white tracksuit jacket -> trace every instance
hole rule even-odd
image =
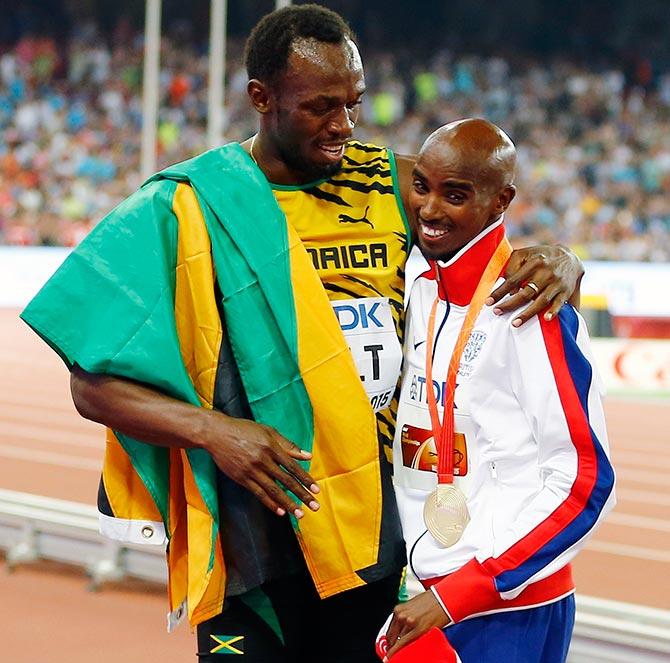
[[[427,262],[415,246],[407,268],[409,298],[401,392],[394,448],[394,479],[411,568],[426,587],[431,587],[453,622],[491,612],[548,604],[575,591],[569,563],[614,503],[614,473],[608,457],[608,444],[596,370],[591,356],[586,328],[580,316],[567,304],[550,323],[536,316],[518,329],[511,326],[513,314],[497,316],[486,305],[478,316],[460,362],[455,395],[455,482],[466,494],[471,519],[460,541],[450,548],[441,547],[426,530],[422,514],[425,497],[436,487],[436,460],[426,396],[425,364],[427,320],[437,290],[436,269],[440,269],[441,297],[437,312],[433,380],[439,409],[442,405],[447,366],[468,305],[487,262],[504,235],[502,221],[486,229],[447,263]]]

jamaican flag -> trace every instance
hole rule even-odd
[[[226,319],[226,329],[255,420],[272,427],[314,456],[305,466],[320,484],[320,510],[292,523],[317,590],[324,597],[364,584],[359,572],[373,567],[378,560],[382,507],[382,495],[375,418],[329,301],[305,248],[279,208],[264,176],[238,144],[229,144],[161,172],[109,214],[74,251],[23,312],[22,317],[70,366],[77,364],[88,372],[128,377],[195,406],[211,408],[222,334],[219,303]],[[170,608],[176,613],[186,600],[189,621],[194,625],[220,613],[224,597],[225,567],[220,540],[215,465],[205,450],[161,448],[109,431],[102,480],[105,502],[120,525],[105,528],[120,539],[126,537],[134,522],[161,522],[170,543],[168,556]]]

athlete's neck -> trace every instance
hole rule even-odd
[[[468,305],[476,287],[491,257],[504,236],[504,229],[501,218],[486,228],[474,238],[455,253],[447,256],[445,262],[441,260],[431,261],[433,273],[441,285],[443,290],[440,296],[444,298],[448,297],[451,303],[461,306]]]
[[[290,165],[272,145],[271,140],[264,136],[261,131],[242,144],[242,145],[270,183],[282,186],[300,186],[321,180],[328,177],[338,170],[339,166],[330,171],[299,168]]]
[[[445,265],[450,263],[454,258],[479,243],[483,238],[491,233],[494,227],[501,225],[502,221],[502,215],[490,221],[477,235],[457,249],[443,254],[435,258],[429,258]],[[494,245],[492,250],[495,250],[496,245]]]

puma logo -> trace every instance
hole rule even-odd
[[[363,217],[359,218],[352,217],[345,214],[339,214],[339,223],[365,223],[369,225],[374,229],[374,224],[366,217],[370,206],[367,206],[364,213]]]

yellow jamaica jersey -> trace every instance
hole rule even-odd
[[[408,252],[409,230],[400,195],[394,156],[389,149],[353,141],[346,146],[341,169],[330,178],[299,186],[271,185],[278,203],[305,246],[322,281],[360,372],[361,379],[376,413],[380,438],[388,452],[392,446],[396,409],[395,388],[400,367],[403,317],[404,266]]]

